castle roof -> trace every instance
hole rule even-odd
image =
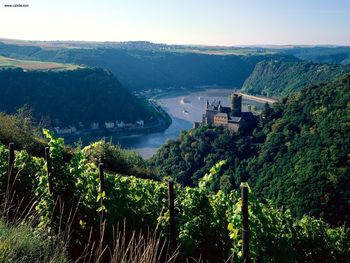
[[[215,101],[213,101],[209,104],[208,100],[207,103],[207,110],[218,110],[219,108],[220,105],[221,107],[221,102],[219,101],[213,100]]]

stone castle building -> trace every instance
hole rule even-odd
[[[222,126],[228,130],[236,132],[241,128],[248,125],[255,120],[254,115],[250,112],[242,112],[242,96],[238,94],[234,93],[230,97],[230,107],[222,106],[220,101],[215,100],[211,103],[207,100],[206,104],[205,113],[202,117],[202,122],[195,122],[193,127],[198,127],[198,126],[207,124],[211,124],[215,126]]]

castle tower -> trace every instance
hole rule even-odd
[[[241,116],[242,108],[242,96],[238,94],[234,93],[230,96],[231,110],[231,112],[232,116],[239,117]]]

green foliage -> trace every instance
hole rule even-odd
[[[13,186],[11,188],[12,192],[12,196],[13,202],[18,202],[17,206],[19,210],[26,208],[33,201],[36,187],[38,183],[36,179],[35,174],[39,172],[43,164],[43,160],[39,158],[31,156],[27,152],[22,150],[23,151],[15,151],[16,156],[12,173],[16,179]],[[0,145],[0,186],[1,198],[2,198],[7,189],[7,184],[8,176],[7,172],[8,166],[7,162],[9,153],[7,147],[1,144]]]
[[[284,206],[291,209],[292,213],[300,217],[306,214],[323,218],[329,223],[341,225],[345,222],[349,223],[350,215],[349,191],[350,158],[349,154],[350,150],[350,76],[348,75],[330,83],[310,87],[292,96],[264,112],[261,130],[266,138],[257,157],[252,160],[249,165],[250,180],[258,196],[270,199],[278,206]]]
[[[36,157],[32,159],[24,151],[18,160],[24,170],[35,172],[35,177],[31,177],[38,197],[37,211],[40,216],[40,228],[52,236],[69,225],[71,228],[70,245],[68,249],[73,258],[79,256],[89,238],[96,240],[100,222],[99,217],[103,209],[108,228],[126,222],[126,232],[131,234],[133,230],[159,229],[165,237],[169,227],[169,213],[167,203],[167,187],[166,183],[128,176],[105,174],[105,192],[98,193],[99,183],[97,166],[86,159],[82,150],[77,150],[68,164],[62,157],[63,149],[63,140],[55,137],[51,132],[45,131],[51,149],[53,193],[49,191],[45,161]],[[213,191],[213,184],[226,165],[226,161],[220,161],[214,165],[204,177],[200,179],[198,188],[175,186],[175,201],[178,235],[178,243],[183,257],[201,257],[212,262],[224,261],[233,253],[233,261],[240,261],[241,240],[240,233],[241,218],[239,192],[233,191],[228,193]],[[259,203],[251,194],[249,200],[252,257],[260,258],[262,262],[272,262],[281,261],[287,254],[292,262],[303,261],[316,262],[320,258],[326,259],[326,262],[338,261],[343,263],[349,255],[349,232],[344,228],[331,228],[324,222],[307,217],[301,220],[293,218],[290,212],[277,209],[272,206]],[[107,231],[106,242],[110,242],[113,238]],[[103,197],[106,207],[100,207],[99,201]],[[54,208],[56,198],[60,209]],[[7,158],[1,158],[2,167]],[[75,214],[75,218],[70,218],[73,209]],[[2,147],[0,153],[7,151]]]
[[[257,150],[256,146],[251,143],[251,139],[246,135],[235,133],[233,134],[226,130],[220,127],[201,126],[199,129],[192,129],[186,132],[182,132],[177,140],[173,141],[167,141],[150,160],[151,165],[156,168],[161,176],[171,176],[175,181],[184,185],[193,186],[197,184],[200,178],[204,176],[207,171],[218,162],[223,159],[227,161],[222,170],[222,174],[225,174],[226,183],[222,180],[220,176],[214,178],[213,189],[226,189],[230,186],[230,190],[236,188],[240,183],[242,179],[245,180],[245,175],[242,170],[245,158],[246,159],[255,155]]]
[[[10,263],[14,262],[19,263],[28,263],[55,262],[60,263],[69,262],[65,249],[59,242],[55,242],[51,240],[48,240],[46,235],[42,233],[34,232],[32,228],[27,224],[22,224],[18,226],[13,226],[6,223],[0,218],[0,261],[6,263]]]
[[[348,247],[350,241],[349,237],[350,233],[345,227],[331,228],[325,222],[306,216],[301,219],[297,219],[293,218],[289,210],[283,211],[284,210],[274,208],[271,204],[263,204],[258,202],[250,192],[249,199],[249,217],[250,249],[251,257],[261,262],[347,262],[350,251]],[[229,222],[228,227],[233,244],[232,251],[238,256],[237,260],[242,256],[241,251],[242,242],[241,235],[241,223],[242,219],[241,210],[242,202],[240,198],[227,213]],[[343,252],[339,253],[340,249]]]
[[[223,261],[229,257],[230,245],[229,237],[226,229],[227,223],[226,212],[233,204],[235,199],[231,195],[225,194],[221,191],[215,193],[212,191],[214,178],[218,177],[220,169],[227,161],[218,161],[204,177],[200,179],[199,188],[193,188],[187,187],[177,192],[177,206],[179,210],[178,214],[179,234],[180,247],[187,256],[203,257],[211,262]]]
[[[341,225],[349,222],[350,214],[349,199],[350,195],[349,186],[350,163],[349,159],[350,145],[349,137],[350,131],[350,111],[349,107],[350,95],[350,77],[348,75],[333,82],[310,87],[296,93],[287,99],[282,99],[271,108],[267,103],[260,117],[259,124],[251,136],[236,134],[231,135],[224,130],[218,128],[202,127],[183,132],[177,140],[168,142],[160,148],[158,152],[151,160],[151,164],[158,169],[161,176],[170,176],[179,183],[192,186],[198,184],[198,179],[204,176],[206,171],[218,161],[223,159],[227,160],[220,175],[214,179],[213,189],[227,192],[232,189],[237,189],[240,182],[249,178],[250,183],[254,188],[259,198],[272,200],[275,205],[290,209],[292,214],[300,218],[305,214],[323,219],[333,225]]]
[[[34,155],[39,156],[43,154],[42,148],[43,150],[45,143],[41,138],[41,135],[39,134],[37,126],[34,125],[30,109],[29,110],[27,106],[22,108],[18,109],[17,113],[13,115],[7,115],[3,113],[0,113],[0,143],[7,145],[12,141],[15,145],[15,149],[21,149],[25,150]]]
[[[53,71],[30,71],[26,72],[18,68],[16,69],[0,70],[0,90],[1,94],[0,101],[0,110],[9,113],[14,113],[16,109],[21,107],[26,104],[35,110],[33,114],[37,122],[41,122],[48,127],[66,127],[70,125],[75,125],[78,129],[83,124],[85,129],[90,129],[90,122],[99,122],[102,128],[105,121],[111,121],[122,120],[125,122],[134,122],[141,119],[147,123],[151,123],[162,117],[147,102],[137,98],[124,88],[114,76],[110,72],[100,69],[89,69],[89,68],[57,72]]]
[[[4,145],[0,144],[0,185],[1,193],[5,193],[7,185],[7,177],[8,167],[7,163],[8,155],[8,151]]]
[[[96,164],[103,163],[106,170],[124,174],[125,175],[134,175],[138,177],[146,178],[150,178],[157,179],[157,177],[152,170],[148,168],[147,162],[137,153],[133,151],[129,150],[122,149],[119,145],[115,145],[110,142],[106,142],[105,140],[101,140],[84,147],[82,151],[85,157]]]
[[[309,85],[314,85],[323,82],[328,82],[333,79],[340,76],[345,73],[350,71],[350,66],[335,65],[329,64],[318,64],[307,62],[286,62],[275,60],[259,62],[250,76],[245,81],[242,87],[242,90],[248,93],[269,96],[287,96]]]

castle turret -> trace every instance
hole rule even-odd
[[[231,105],[231,112],[232,116],[239,117],[241,116],[242,108],[242,96],[238,94],[234,93],[233,93],[230,98]]]

